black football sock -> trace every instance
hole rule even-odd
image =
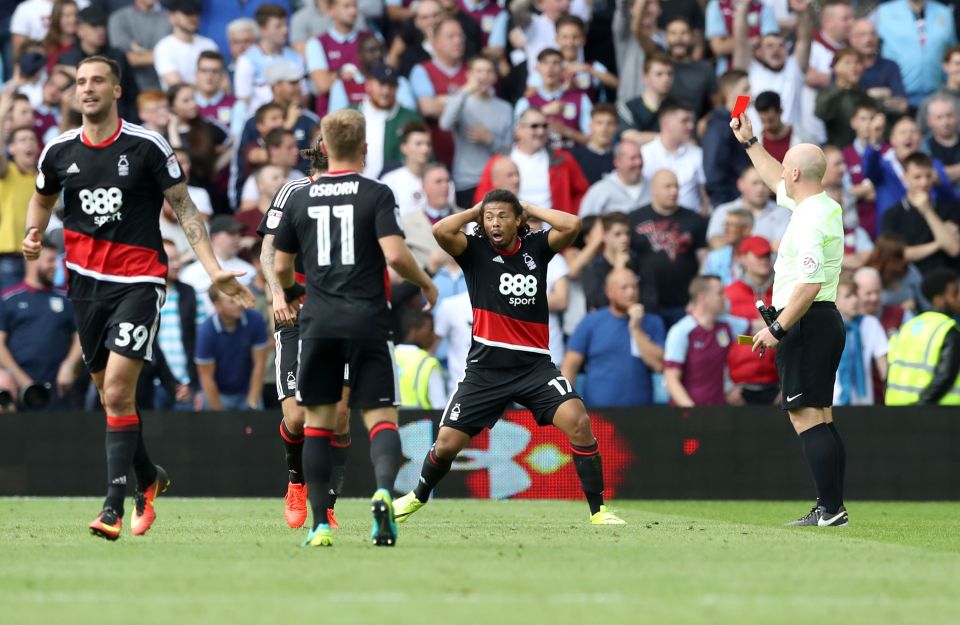
[[[830,422],[828,426],[835,439],[839,452],[838,470],[839,474],[839,489],[840,503],[843,504],[844,498],[843,493],[845,478],[846,453],[844,443],[835,426],[835,422]]]
[[[143,438],[143,421],[138,409],[137,414],[139,421],[137,444],[132,462],[137,482],[137,487],[138,491],[143,492],[157,479],[157,470],[146,449]]]
[[[329,486],[332,469],[332,456],[330,442],[333,436],[332,430],[322,428],[315,428],[307,426],[304,430],[303,457],[303,473],[308,490],[308,494],[313,516],[312,530],[319,525],[328,523],[327,510],[329,506]]]
[[[103,506],[112,508],[122,517],[128,476],[136,449],[138,439],[139,421],[137,414],[122,416],[107,416],[106,445],[107,470],[108,474],[108,492]]]
[[[420,479],[414,491],[416,498],[423,503],[427,502],[432,491],[440,481],[449,471],[452,465],[453,459],[447,460],[443,460],[435,456],[434,447],[431,447],[423,463]]]
[[[295,484],[304,484],[303,467],[303,459],[304,437],[302,434],[298,436],[290,432],[282,418],[280,424],[280,434],[283,441],[285,452],[285,458],[288,469],[289,477],[289,482]]]
[[[333,464],[330,485],[330,508],[334,508],[337,498],[342,491],[345,477],[345,467],[352,442],[350,434],[335,434],[331,443]]]
[[[402,461],[401,443],[397,424],[389,421],[380,421],[372,426],[369,431],[370,445],[370,456],[374,469],[377,488],[386,490],[392,493],[398,471]]]
[[[579,478],[592,515],[597,513],[604,502],[603,497],[604,483],[602,469],[602,463],[597,441],[589,446],[579,446],[571,444],[573,455],[574,465]]]
[[[826,508],[827,513],[835,513],[841,504],[839,484],[839,447],[836,439],[827,424],[821,423],[807,430],[800,434],[801,442],[816,485],[818,504]]]

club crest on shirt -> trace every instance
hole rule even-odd
[[[819,260],[809,253],[801,258],[801,270],[804,275],[811,276],[817,272],[820,266]]]
[[[121,154],[118,160],[118,176],[124,177],[129,175],[130,170],[130,166],[126,154]]]
[[[181,171],[179,163],[175,155],[171,154],[168,158],[166,163],[167,171],[171,178],[179,178],[181,175]]]
[[[484,15],[481,20],[481,28],[484,33],[490,33],[494,25],[495,18],[491,15]]]
[[[267,214],[267,219],[266,224],[269,229],[273,229],[277,228],[279,224],[282,217],[282,211],[275,209],[270,209]]]
[[[726,348],[730,343],[730,337],[725,329],[719,329],[716,334],[716,340],[718,345],[722,348]]]
[[[537,266],[533,258],[528,254],[524,252],[523,259],[529,270],[535,270]]]
[[[562,113],[563,118],[567,120],[572,120],[576,118],[577,111],[575,105],[571,103],[568,103],[564,105]]]
[[[575,76],[575,82],[576,86],[580,89],[588,89],[591,84],[591,75],[587,72],[578,72]]]
[[[54,297],[51,297],[49,300],[50,309],[55,313],[59,313],[63,312],[64,308],[64,304],[62,299]]]

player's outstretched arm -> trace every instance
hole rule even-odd
[[[769,189],[775,193],[783,176],[783,167],[774,157],[770,155],[759,141],[755,141],[746,151],[754,166]],[[752,124],[745,113],[730,121],[730,126],[737,140],[742,143],[756,138],[753,131]]]
[[[454,257],[460,256],[466,249],[468,244],[467,236],[462,230],[468,223],[480,221],[480,202],[470,209],[457,213],[452,214],[435,223],[432,229],[434,237],[442,249]]]
[[[438,289],[426,272],[419,266],[406,244],[402,236],[398,235],[389,235],[377,239],[387,264],[405,279],[420,287],[421,290],[428,303],[423,310],[430,310],[436,303],[438,296]]]
[[[166,189],[163,194],[177,216],[186,237],[201,264],[217,287],[244,307],[249,308],[254,305],[254,298],[251,292],[236,279],[244,273],[223,270],[214,254],[203,219],[188,193],[186,182],[179,182]]]
[[[283,287],[278,279],[275,267],[275,259],[276,251],[274,247],[275,234],[266,234],[263,238],[260,258],[263,274],[272,294],[272,304],[276,325],[291,326],[298,316],[300,304],[299,298],[292,302],[287,302]]]
[[[560,251],[570,246],[576,238],[580,230],[581,224],[580,220],[577,216],[560,211],[542,208],[525,202],[521,202],[525,212],[529,216],[539,219],[550,225],[551,229],[548,233],[548,243],[553,251]]]
[[[58,195],[45,195],[34,192],[29,203],[26,220],[26,230],[23,242],[23,254],[26,260],[36,260],[40,255],[42,234],[46,231],[53,209],[58,199]]]

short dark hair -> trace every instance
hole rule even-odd
[[[604,232],[608,231],[615,225],[621,224],[627,226],[629,229],[630,221],[628,216],[624,212],[615,211],[601,215],[600,217]]]
[[[269,102],[257,108],[254,116],[255,124],[262,124],[266,115],[269,111],[274,109],[283,113],[284,111],[283,107],[274,102]]]
[[[780,97],[778,93],[771,91],[764,91],[757,95],[754,105],[757,112],[765,112],[775,110],[782,112],[782,105]]]
[[[949,285],[960,280],[960,275],[953,269],[943,267],[931,270],[924,278],[922,282],[921,289],[922,294],[927,300],[932,302],[935,297],[945,293]]]
[[[643,64],[643,73],[645,74],[649,72],[651,66],[655,63],[668,66],[672,68],[674,65],[672,58],[661,52],[655,52],[646,57]]]
[[[664,26],[665,29],[669,28],[669,26],[675,22],[681,22],[685,25],[692,30],[692,25],[690,20],[686,17],[681,15],[670,17]]]
[[[39,144],[39,139],[34,128],[25,125],[23,126],[19,126],[11,129],[7,138],[8,143],[12,143],[18,133],[26,131],[30,133],[33,137],[37,139]]]
[[[225,60],[223,56],[219,51],[213,50],[204,50],[199,56],[197,62],[199,66],[200,61],[207,60],[211,60],[219,62],[221,65],[226,66]]]
[[[537,63],[544,62],[547,58],[554,57],[559,57],[562,61],[562,53],[558,49],[554,48],[546,48],[540,52],[537,56]]]
[[[281,127],[282,128],[275,128],[268,132],[264,139],[265,146],[268,148],[272,147],[274,148],[278,147],[282,144],[284,137],[288,136],[295,137],[295,135],[293,131],[289,129]]]
[[[515,194],[508,190],[504,189],[495,189],[487,192],[481,203],[480,210],[480,218],[474,228],[474,234],[483,238],[487,238],[483,223],[483,211],[487,204],[494,203],[505,203],[511,205],[512,209],[516,216],[522,217],[523,213],[523,208]],[[529,233],[530,229],[524,220],[518,228],[518,236],[522,237]]]
[[[613,116],[616,119],[618,119],[618,113],[615,105],[608,102],[599,103],[594,106],[591,112],[591,119],[598,115],[604,114]]]
[[[404,125],[401,130],[400,140],[401,144],[405,144],[409,139],[412,134],[421,133],[430,134],[430,129],[425,122],[418,120],[411,120]]]
[[[95,55],[86,58],[77,63],[77,70],[84,65],[92,63],[102,63],[107,65],[110,71],[111,77],[114,84],[120,84],[121,80],[121,70],[119,64],[114,60],[104,56],[99,55]]]
[[[915,151],[906,157],[903,162],[904,171],[905,170],[912,165],[916,167],[929,168],[933,168],[933,159],[927,154],[919,151]]]
[[[431,314],[418,309],[413,308],[408,310],[403,314],[402,321],[402,335],[405,340],[411,331],[422,328],[428,323],[432,323],[433,319]]]
[[[262,4],[257,10],[254,17],[259,27],[264,27],[268,23],[270,19],[275,18],[286,20],[288,13],[282,6],[274,4]]]
[[[960,45],[955,45],[945,51],[943,58],[943,63],[947,63],[954,54],[960,54]]]
[[[661,106],[657,113],[658,121],[669,114],[681,111],[693,113],[694,112],[694,108],[684,101],[669,97],[661,103]]]
[[[587,30],[586,25],[580,17],[573,15],[563,15],[556,20],[555,28],[558,32],[562,26],[571,25],[576,26],[585,37]]]

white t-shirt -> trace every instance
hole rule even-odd
[[[773,71],[754,59],[749,68],[749,82],[754,100],[761,92],[770,91],[778,93],[780,97],[782,110],[781,120],[785,123],[796,127],[800,123],[801,97],[802,88],[805,78],[793,56],[789,56],[781,72]],[[759,118],[755,116],[755,110],[751,105],[750,109],[754,113],[750,116],[755,128],[759,128]]]
[[[560,366],[562,362],[565,349],[563,332],[559,312],[549,312],[549,347],[551,359],[555,365]],[[547,268],[547,277],[546,292],[550,294],[557,282],[566,277],[569,273],[568,266],[563,256],[558,253],[550,261]]]
[[[201,53],[207,50],[218,51],[217,45],[213,40],[199,35],[194,35],[192,42],[185,42],[170,34],[159,41],[154,49],[154,66],[164,90],[168,87],[162,76],[176,70],[183,83],[194,84],[197,62]]]
[[[675,172],[680,187],[678,201],[680,206],[698,212],[701,205],[700,187],[705,184],[705,176],[703,168],[703,152],[699,146],[688,144],[681,145],[675,152],[668,151],[658,135],[654,140],[642,146],[641,151],[643,159],[643,176],[651,183],[653,176],[659,171],[665,169]]]
[[[216,312],[208,296],[208,290],[212,283],[210,278],[200,262],[193,262],[179,272],[179,280],[193,287],[196,291],[198,304],[198,316],[204,320]],[[218,262],[224,270],[238,272],[246,272],[241,276],[236,279],[242,284],[249,286],[256,274],[256,269],[250,264],[238,257],[225,261],[218,258]]]
[[[467,358],[472,342],[473,311],[467,291],[441,299],[434,314],[434,332],[438,336],[446,339],[448,343],[447,356],[448,385],[450,394],[454,393],[459,382],[463,379],[467,362]]]
[[[376,179],[384,168],[384,151],[385,127],[390,111],[377,109],[371,105],[366,99],[360,107],[366,121],[366,135],[367,149],[364,172],[365,176]]]
[[[209,216],[213,214],[212,203],[208,191],[201,187],[187,185],[188,194],[200,213]]]
[[[861,320],[860,327],[860,334],[865,385],[864,389],[865,397],[860,397],[854,392],[850,391],[850,405],[874,405],[872,366],[874,360],[887,355],[888,351],[888,338],[879,320],[871,315],[864,315]],[[838,377],[835,382],[834,395],[834,403],[839,402],[841,394],[841,381]]]
[[[815,115],[816,98],[820,90],[804,85],[801,98],[801,115],[799,125],[804,137],[817,144],[822,144],[826,142],[826,129],[823,121]],[[811,44],[809,63],[809,68],[823,73],[832,74],[832,64],[835,53],[818,41],[814,40]]]
[[[515,146],[510,153],[510,158],[517,165],[520,177],[520,188],[519,199],[544,208],[552,208],[552,196],[550,188],[549,163],[549,153],[544,149],[532,155],[523,154]]]
[[[13,13],[10,23],[10,33],[18,35],[22,35],[33,40],[43,40],[49,29],[54,2],[50,0],[27,0],[17,6]]]
[[[381,182],[392,189],[401,215],[403,215],[421,210],[426,206],[426,196],[423,188],[422,179],[415,175],[409,168],[404,166],[389,172],[380,177]],[[451,180],[448,201],[450,206],[455,205],[455,189]]]

